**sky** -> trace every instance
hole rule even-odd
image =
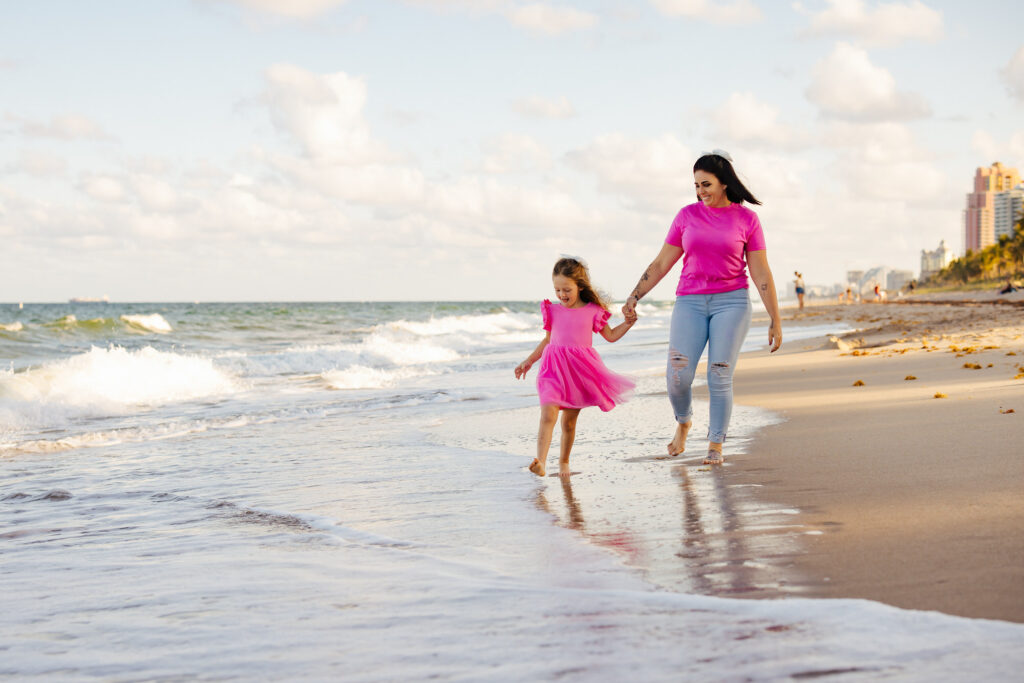
[[[619,300],[626,296],[660,248],[676,211],[694,201],[692,164],[703,151],[727,149],[746,184],[759,199],[770,264],[781,292],[791,291],[794,269],[811,285],[844,282],[846,271],[881,266],[918,272],[921,252],[945,240],[958,254],[963,247],[962,213],[976,167],[998,161],[1024,169],[1024,4],[1006,1],[714,0],[151,0],[5,2],[0,49],[0,302],[45,302],[106,295],[116,301],[531,300],[551,295],[550,269],[562,253],[586,258],[595,284]],[[664,281],[651,296],[671,299],[675,285]]]

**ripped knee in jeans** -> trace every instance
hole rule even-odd
[[[675,384],[679,384],[680,380],[679,373],[687,368],[689,363],[687,356],[674,348],[670,348],[669,355],[669,364],[672,369],[672,376]]]

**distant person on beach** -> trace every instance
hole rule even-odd
[[[726,152],[717,150],[702,155],[693,166],[697,202],[683,207],[676,216],[658,255],[645,271],[621,310],[629,321],[639,300],[656,286],[682,256],[683,265],[671,321],[667,379],[668,392],[676,419],[676,430],[667,450],[672,457],[684,452],[687,435],[692,425],[692,383],[703,348],[708,347],[707,380],[710,396],[709,448],[703,464],[722,464],[722,449],[730,419],[733,401],[732,381],[739,351],[749,329],[751,310],[746,267],[753,279],[770,318],[768,341],[772,353],[781,346],[782,334],[776,289],[766,254],[766,246],[758,215],[742,203],[761,204],[739,179]]]
[[[804,310],[804,301],[805,287],[803,278],[801,273],[794,271],[796,277],[794,281],[795,285],[795,290],[798,300],[799,310]]]
[[[1006,294],[1015,292],[1017,288],[1014,285],[1012,280],[1008,279],[1006,284],[999,292],[999,294]]]
[[[592,344],[592,333],[599,333],[610,343],[623,337],[636,321],[636,313],[626,315],[626,321],[613,328],[606,326],[611,314],[606,301],[591,284],[587,267],[579,258],[563,257],[555,263],[552,278],[556,295],[561,305],[545,300],[541,303],[543,329],[548,332],[530,356],[515,368],[516,379],[524,378],[534,363],[540,359],[537,381],[541,412],[537,443],[537,456],[529,466],[530,471],[542,477],[546,475],[546,462],[555,424],[561,411],[562,436],[560,446],[559,475],[564,478],[570,476],[569,457],[574,440],[577,421],[581,408],[593,406],[609,411],[635,387],[630,379],[612,372],[604,364]]]

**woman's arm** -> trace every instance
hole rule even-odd
[[[650,292],[671,269],[683,254],[683,248],[668,244],[663,244],[662,248],[656,258],[647,268],[621,310],[627,320],[635,315],[635,306],[643,296]]]
[[[613,328],[607,325],[601,329],[600,333],[604,339],[613,343],[623,337],[633,325],[636,321],[635,316],[632,321],[627,320]]]
[[[771,320],[768,339],[771,353],[781,347],[782,334],[777,295],[773,277],[768,262],[765,250],[746,251],[746,257],[750,275],[756,286],[762,301]]]
[[[516,379],[524,378],[531,367],[541,356],[544,349],[550,341],[550,330],[531,354],[514,369]]]

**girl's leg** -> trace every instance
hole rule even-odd
[[[553,434],[553,430],[558,418],[559,406],[550,404],[541,405],[541,413],[537,441],[537,456],[529,467],[530,471],[542,477],[546,475],[546,461]]]
[[[668,445],[668,454],[674,456],[684,451],[687,434],[692,423],[692,392],[691,387],[696,367],[708,339],[708,320],[706,302],[707,298],[703,295],[685,295],[677,297],[671,321],[669,352],[666,376],[668,393],[677,425],[673,439]]]
[[[748,290],[742,290],[712,295],[707,376],[710,399],[709,450],[709,463],[720,462],[721,448],[726,436],[733,405],[733,377],[738,354],[749,329],[751,308]],[[712,457],[711,450],[718,452],[718,458]]]
[[[564,409],[562,412],[562,432],[560,446],[559,475],[564,478],[570,476],[569,463],[569,456],[574,442],[576,423],[581,409]]]

